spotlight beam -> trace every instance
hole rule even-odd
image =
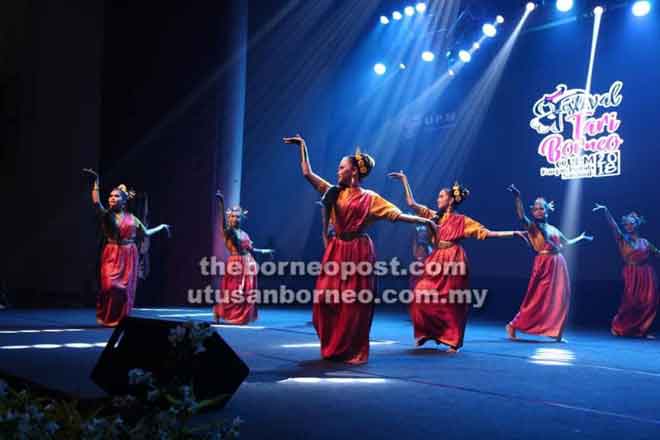
[[[490,64],[482,77],[467,97],[458,111],[457,124],[451,131],[447,139],[442,146],[445,153],[441,162],[437,162],[427,170],[422,179],[432,179],[432,176],[445,175],[457,176],[461,174],[479,129],[483,122],[490,104],[501,80],[508,61],[528,17],[533,10],[527,8],[511,34]],[[456,72],[463,63],[458,63],[451,68]]]
[[[582,188],[581,179],[577,179],[569,181],[566,193],[566,200],[562,215],[561,226],[563,233],[567,236],[576,236],[579,227],[578,218],[579,207],[582,200]],[[592,40],[589,63],[585,88],[586,93],[590,95],[594,67],[595,63],[597,45],[602,17],[602,13],[594,13],[594,23],[592,35]],[[577,255],[577,249],[573,247],[568,247],[565,254],[569,268],[569,273],[573,274]]]

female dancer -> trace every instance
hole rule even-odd
[[[611,331],[613,335],[618,336],[644,337],[652,339],[655,337],[647,333],[655,318],[659,301],[658,290],[658,282],[655,270],[648,261],[651,254],[660,255],[660,251],[647,240],[639,236],[639,227],[644,223],[644,219],[635,212],[630,213],[622,218],[621,222],[626,232],[622,232],[606,206],[595,204],[594,212],[603,211],[607,221],[612,229],[625,265],[623,270],[624,290],[620,306],[612,322]]]
[[[572,245],[584,240],[591,242],[594,238],[583,233],[572,239],[567,239],[560,230],[547,222],[549,212],[554,211],[554,202],[548,202],[542,197],[537,198],[531,208],[533,220],[529,219],[525,214],[519,191],[513,184],[506,188],[514,195],[517,216],[527,230],[530,244],[537,253],[526,293],[518,313],[505,328],[510,339],[516,339],[516,331],[551,337],[561,342],[570,303],[570,280],[566,262],[561,252],[564,245]]]
[[[321,343],[321,353],[323,358],[343,361],[350,364],[367,363],[369,351],[369,334],[374,311],[373,296],[375,281],[374,273],[366,274],[362,268],[366,264],[373,268],[375,255],[372,241],[364,231],[372,223],[379,220],[385,220],[424,224],[434,229],[430,220],[404,214],[395,206],[373,191],[361,188],[362,181],[369,175],[375,164],[374,158],[358,151],[353,155],[344,157],[339,164],[337,174],[337,186],[333,186],[312,171],[305,141],[300,135],[283,139],[285,143],[296,144],[300,147],[302,173],[312,186],[323,195],[323,203],[330,208],[330,222],[334,227],[334,237],[330,238],[322,259],[323,270],[317,279],[313,309],[313,322]],[[330,267],[346,267],[350,265],[359,265],[361,270],[339,273]],[[368,293],[368,298],[364,298],[364,292]]]
[[[254,252],[272,255],[273,250],[253,248],[253,244],[248,234],[241,229],[241,223],[247,213],[239,205],[225,211],[224,196],[218,189],[216,195],[219,201],[219,213],[222,217],[222,226],[224,241],[230,255],[226,263],[226,270],[221,282],[222,299],[213,308],[214,317],[217,324],[221,319],[230,324],[244,325],[257,319],[257,310],[253,295],[257,285],[256,263],[250,252]]]
[[[91,169],[82,170],[93,176],[94,180],[91,196],[94,205],[100,217],[106,242],[102,250],[100,269],[100,281],[101,287],[97,303],[97,323],[109,327],[117,326],[122,319],[130,314],[134,303],[137,284],[138,266],[138,250],[135,243],[136,232],[138,231],[146,236],[150,236],[165,229],[170,234],[170,225],[162,224],[154,228],[148,229],[132,214],[126,211],[126,207],[128,200],[134,197],[135,193],[129,190],[122,184],[112,190],[108,199],[108,209],[104,208],[100,200],[99,175]]]
[[[455,212],[456,208],[468,197],[469,191],[457,182],[450,188],[440,189],[437,200],[438,212],[415,202],[406,174],[402,172],[388,173],[388,176],[403,183],[407,204],[420,216],[432,220],[439,225],[433,253],[425,260],[424,272],[414,288],[415,298],[410,307],[410,312],[414,327],[414,336],[418,347],[430,340],[449,346],[448,352],[455,353],[462,345],[470,305],[469,301],[456,301],[451,291],[461,291],[468,288],[468,259],[459,241],[465,238],[474,238],[479,239],[523,236],[521,231],[491,231],[469,217]]]

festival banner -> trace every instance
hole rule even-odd
[[[560,177],[565,180],[575,179],[616,176],[621,174],[621,147],[624,141],[618,132],[621,126],[621,121],[616,110],[621,104],[624,97],[621,93],[623,86],[622,81],[615,81],[606,93],[592,94],[582,89],[570,89],[564,84],[559,84],[553,92],[543,95],[533,106],[533,117],[529,126],[539,134],[544,136],[538,146],[538,154],[543,157],[548,165],[540,168],[540,175]]]

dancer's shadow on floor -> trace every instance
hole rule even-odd
[[[440,347],[435,347],[413,348],[405,350],[404,349],[404,353],[414,356],[446,356],[448,357],[455,356],[456,353],[452,353],[448,352],[446,348],[438,346]]]
[[[515,339],[503,338],[502,337],[502,341],[505,341],[513,343],[532,344],[563,344],[567,342],[565,339],[559,340],[552,339],[542,340],[533,339],[519,338],[519,337]]]

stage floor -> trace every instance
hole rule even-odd
[[[244,419],[241,439],[419,438],[501,438],[660,439],[660,341],[613,338],[606,329],[597,332],[568,331],[565,345],[534,337],[517,343],[506,340],[502,323],[470,322],[463,351],[453,356],[432,345],[414,349],[411,325],[404,313],[377,311],[372,330],[371,362],[358,368],[320,360],[318,344],[311,322],[311,311],[300,309],[269,308],[260,310],[260,318],[253,326],[216,328],[250,368],[252,372],[223,411],[204,414],[202,418],[231,418],[237,415]],[[63,309],[55,310],[10,310],[0,312],[0,371],[85,398],[102,396],[102,392],[89,379],[89,374],[112,330],[97,328],[93,310]],[[201,309],[137,309],[135,315],[169,319],[210,321],[211,313]]]

